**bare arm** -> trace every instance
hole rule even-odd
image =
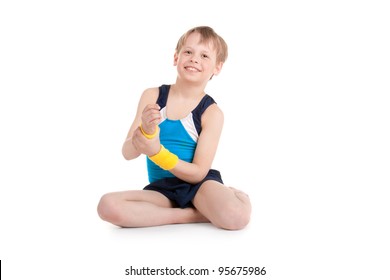
[[[133,135],[136,130],[139,129],[139,125],[141,124],[143,113],[146,107],[150,104],[155,104],[158,96],[158,88],[152,88],[144,91],[140,99],[138,106],[136,115],[134,120],[128,132],[126,139],[123,144],[122,149],[122,154],[126,160],[130,160],[138,157],[141,153],[135,147],[132,142]],[[156,112],[151,112],[152,116],[148,115],[150,117],[147,122],[143,127],[148,133],[152,134],[153,132],[150,127],[154,127],[154,124],[158,124],[159,120],[159,114],[153,114]]]
[[[216,104],[209,107],[202,116],[202,131],[198,140],[197,146],[194,157],[193,162],[189,163],[181,160],[178,163],[170,172],[180,179],[190,183],[197,183],[204,179],[212,165],[212,162],[215,156],[219,141],[223,126],[224,119],[223,114]]]
[[[175,167],[169,170],[173,174],[177,177],[187,182],[195,184],[203,180],[211,167],[212,162],[215,156],[223,125],[223,114],[216,104],[210,106],[205,112],[202,117],[202,132],[198,140],[193,162],[189,163],[180,159]],[[148,139],[142,135],[142,133],[138,127],[136,127],[133,134],[132,140],[132,144],[135,150],[148,156],[153,156],[160,152],[161,144],[160,146],[159,132],[153,139]]]

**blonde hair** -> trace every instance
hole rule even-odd
[[[189,35],[190,35],[195,32],[199,33],[201,37],[200,42],[201,43],[207,42],[211,41],[216,51],[217,55],[216,59],[217,63],[222,62],[223,64],[226,60],[228,55],[228,48],[226,43],[223,38],[216,33],[211,27],[205,26],[199,26],[193,28],[189,30],[181,36],[177,44],[176,48],[176,52],[179,53]]]

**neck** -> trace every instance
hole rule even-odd
[[[175,84],[172,85],[173,90],[175,93],[184,97],[191,98],[191,97],[196,98],[200,96],[200,95],[204,95],[205,85],[193,84],[183,82],[178,79],[177,79]]]

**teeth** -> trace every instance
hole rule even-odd
[[[186,67],[187,70],[191,71],[198,72],[199,70],[193,67]]]

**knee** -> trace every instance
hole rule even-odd
[[[102,196],[98,204],[97,210],[98,214],[102,220],[118,225],[120,224],[121,217],[120,216],[120,212],[118,208],[118,204],[116,200],[114,195],[110,193],[109,193]]]
[[[223,229],[230,230],[240,230],[246,227],[248,224],[250,220],[251,210],[246,207],[242,205],[229,205],[225,210],[223,214],[223,217],[221,218],[219,226]]]

